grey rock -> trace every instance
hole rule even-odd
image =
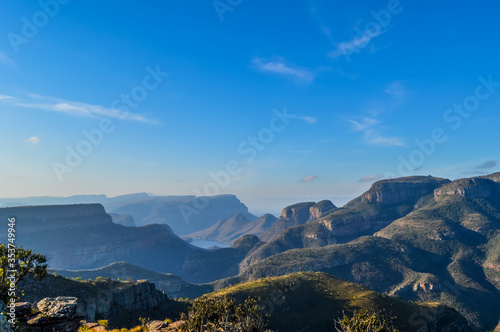
[[[0,311],[2,314],[0,314],[0,331],[3,332],[13,332],[11,328],[11,324],[9,323],[7,319],[2,313],[6,311],[6,306],[4,302],[0,300]]]
[[[46,298],[42,300],[37,303],[37,307],[44,316],[49,318],[60,319],[75,319],[76,315],[77,307],[78,303],[77,301],[78,299],[74,297],[58,297],[56,298]]]

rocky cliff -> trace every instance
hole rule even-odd
[[[406,202],[414,203],[424,196],[433,193],[435,189],[451,181],[445,179],[428,176],[413,176],[411,177],[407,177],[378,181],[373,184],[371,188],[360,197],[361,202],[371,203],[392,204],[396,204]]]
[[[337,209],[337,208],[331,201],[327,200],[323,200],[315,204],[309,208],[309,220],[312,221],[316,220],[322,217],[327,213],[330,213]]]
[[[290,227],[303,224],[309,221],[314,221],[331,212],[337,209],[331,201],[325,200],[318,203],[310,202],[298,203],[287,207],[283,209],[279,219],[270,229],[259,236],[260,239],[267,242],[275,238],[284,230]]]
[[[480,198],[485,198],[493,196],[497,192],[499,191],[500,185],[496,182],[488,178],[468,178],[454,181],[439,188],[434,191],[435,199],[448,196],[461,196],[469,199]]]
[[[46,298],[67,297],[73,297],[77,298],[76,316],[81,317],[90,322],[100,319],[108,319],[111,326],[133,327],[137,325],[139,317],[149,317],[153,319],[163,319],[172,314],[174,301],[168,299],[166,294],[156,289],[154,284],[146,281],[128,282],[106,281],[77,281],[50,275],[41,282],[31,277],[23,281],[17,287],[24,291],[20,301],[36,303]]]

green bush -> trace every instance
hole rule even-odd
[[[108,328],[108,320],[98,320],[97,323],[101,326],[105,328]]]
[[[392,326],[390,326],[388,322],[382,317],[375,313],[370,315],[367,311],[362,311],[358,312],[354,312],[353,316],[349,317],[345,315],[341,318],[335,320],[335,325],[336,331],[341,332],[399,332]]]
[[[186,321],[181,327],[181,331],[221,331],[244,332],[264,332],[268,322],[268,318],[260,313],[261,309],[257,304],[255,300],[249,297],[243,304],[236,306],[234,298],[226,296],[213,297],[203,296],[194,301],[192,306],[188,310],[188,314],[184,317]]]

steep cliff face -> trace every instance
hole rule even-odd
[[[487,178],[468,178],[454,181],[434,191],[435,200],[447,196],[461,196],[469,199],[480,198],[485,198],[490,197],[496,192],[500,186],[497,182]],[[491,177],[495,179],[495,176]]]
[[[331,201],[327,200],[323,200],[310,207],[309,212],[309,220],[312,221],[316,220],[322,217],[327,213],[333,212],[333,211],[337,209],[337,208]]]
[[[3,220],[13,217],[18,221],[17,226],[23,228],[22,234],[37,233],[41,231],[67,229],[71,229],[77,227],[86,227],[97,226],[111,222],[111,217],[107,215],[102,205],[98,204],[76,204],[74,205],[62,205],[40,206],[20,207],[4,208],[0,209],[0,217]],[[22,227],[27,225],[29,227]]]
[[[369,190],[361,196],[361,202],[367,203],[395,204],[405,202],[416,202],[422,197],[427,195],[433,193],[435,189],[451,181],[441,178],[418,176],[413,177],[408,177],[386,180],[375,182]]]
[[[310,209],[317,203],[313,202],[307,202],[303,203],[300,203],[289,206],[283,209],[281,214],[277,222],[268,230],[259,236],[260,239],[267,242],[278,236],[282,231],[290,227],[306,223],[310,217]]]
[[[44,254],[49,258],[51,267],[63,269],[80,269],[101,267],[117,261],[125,261],[158,271],[176,273],[181,271],[184,259],[195,248],[190,245],[175,235],[167,225],[151,225],[140,227],[125,227],[113,223],[110,217],[98,203],[88,205],[38,206],[0,209],[0,219],[5,220],[9,217],[16,217],[16,243]],[[5,238],[7,228],[0,229],[0,237]]]
[[[498,173],[495,173],[481,177],[482,178],[488,179],[493,181],[497,183],[500,183],[500,172],[496,172]]]
[[[171,311],[172,301],[168,299],[166,294],[156,289],[154,284],[146,281],[128,282],[106,281],[76,281],[59,277],[49,276],[40,282],[32,277],[22,281],[18,287],[24,291],[22,301],[34,303],[46,298],[65,297],[73,297],[77,298],[76,316],[83,317],[88,321],[95,321],[99,319],[108,319],[111,326],[121,325],[127,327],[137,325],[139,316],[164,319]]]

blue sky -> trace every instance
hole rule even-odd
[[[418,174],[457,178],[498,171],[500,132],[497,128],[500,117],[500,48],[497,19],[500,4],[492,1],[398,1],[264,1],[258,0],[107,2],[67,0],[0,3],[0,148],[4,157],[0,159],[0,197],[14,197],[41,195],[106,194],[110,196],[135,192],[180,195],[197,193],[235,193],[253,212],[279,212],[285,205],[299,201],[329,199],[339,206],[368,189],[372,182],[385,177]],[[68,151],[82,152],[72,164],[68,163]],[[83,133],[94,133],[94,144]],[[221,175],[217,183],[209,173]],[[228,164],[233,167],[233,174],[227,173]]]

